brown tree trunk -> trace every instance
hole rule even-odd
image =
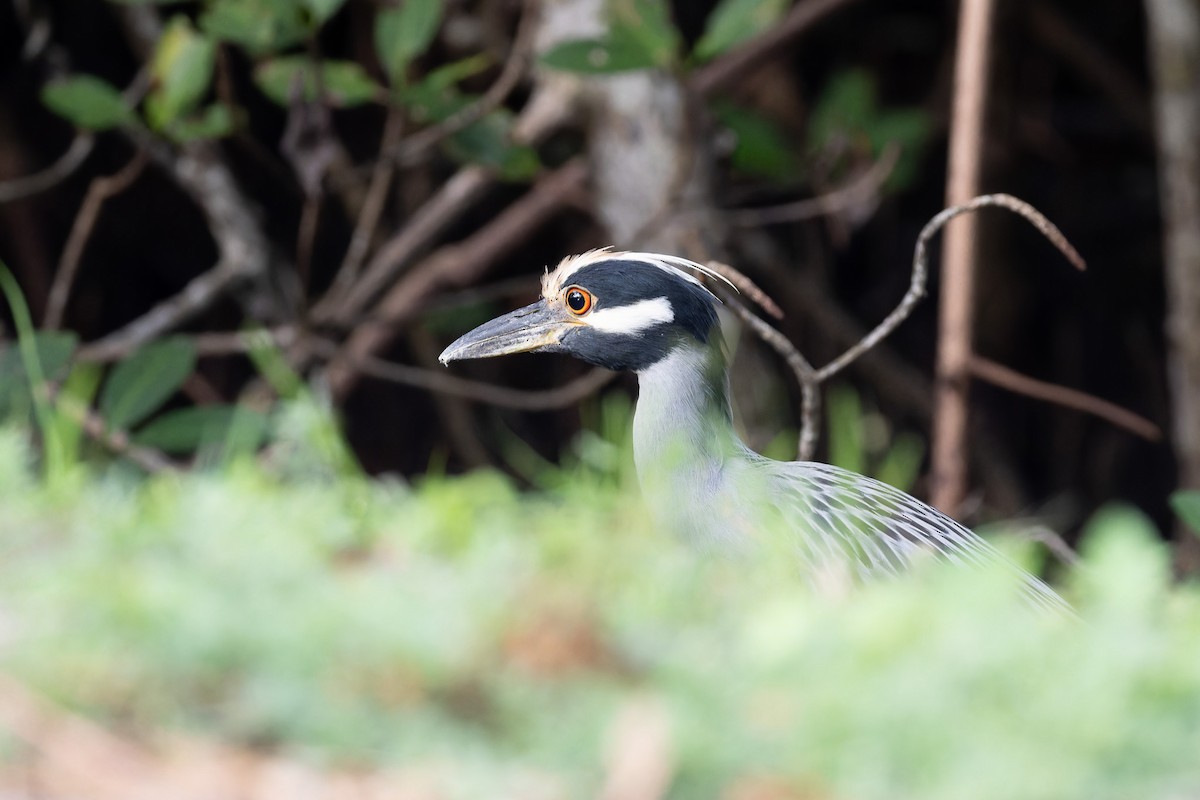
[[[972,347],[974,268],[976,215],[966,215],[949,223],[945,231],[939,313],[939,330],[932,451],[931,503],[954,516],[965,495],[967,484],[967,405]],[[985,120],[988,94],[991,30],[995,0],[961,0],[958,28],[946,206],[963,204],[980,193]]]
[[[1178,463],[1181,486],[1200,490],[1200,0],[1145,0],[1151,65],[1154,78],[1160,193],[1163,223],[1167,310],[1168,365],[1173,414],[1172,439]],[[1200,537],[1183,536],[1176,556],[1179,569],[1190,572],[1200,570]]]

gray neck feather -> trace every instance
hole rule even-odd
[[[732,425],[725,360],[718,335],[707,345],[698,342],[680,346],[659,362],[638,372],[640,390],[633,425],[634,454],[640,482],[648,504],[664,524],[691,535],[698,535],[707,544],[724,548],[736,542],[728,525],[713,525],[714,502],[729,495],[746,460],[746,450],[736,436]]]

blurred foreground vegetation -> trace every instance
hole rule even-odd
[[[545,796],[588,797],[610,782],[623,746],[666,775],[668,797],[1067,798],[1185,797],[1200,791],[1200,593],[1194,585],[1170,586],[1167,553],[1141,514],[1118,507],[1100,513],[1086,530],[1084,563],[1063,588],[1085,620],[1039,619],[1012,598],[1003,584],[935,569],[838,599],[813,597],[781,559],[721,561],[704,558],[645,525],[623,454],[597,433],[573,465],[542,474],[537,492],[519,494],[509,479],[487,472],[408,484],[362,478],[320,440],[327,422],[311,404],[295,403],[283,416],[266,455],[191,473],[140,477],[117,466],[41,480],[25,433],[11,427],[0,432],[0,668],[54,702],[146,742],[167,734],[207,737],[329,765],[430,768],[440,797],[530,796],[522,782],[540,775]],[[18,761],[26,745],[3,733],[0,763]]]

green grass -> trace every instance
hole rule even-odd
[[[669,797],[716,798],[742,780],[764,778],[812,796],[859,798],[1110,798],[1188,796],[1200,790],[1200,592],[1169,586],[1165,553],[1145,519],[1123,508],[1105,512],[1090,525],[1084,564],[1066,590],[1085,620],[1039,619],[1012,598],[1001,580],[932,569],[834,601],[807,593],[787,559],[712,561],[645,525],[628,481],[584,466],[552,476],[539,492],[523,494],[495,473],[429,480],[413,488],[332,469],[305,469],[277,452],[269,469],[246,460],[212,472],[140,479],[115,471],[47,488],[38,477],[23,435],[10,428],[0,440],[0,666],[69,708],[131,732],[179,730],[297,752],[317,761],[374,765],[453,763],[461,775],[459,797],[489,797],[518,767],[552,775],[576,796],[592,796],[604,772],[603,754],[618,712],[644,699],[666,710],[678,759]]]

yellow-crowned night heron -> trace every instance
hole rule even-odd
[[[1040,580],[1024,572],[970,530],[930,506],[883,482],[820,462],[777,462],[753,452],[737,438],[732,424],[726,363],[717,313],[718,299],[687,270],[711,274],[705,267],[682,258],[657,254],[598,250],[567,258],[543,277],[543,294],[537,302],[481,325],[452,343],[440,356],[441,362],[525,352],[562,352],[609,369],[635,371],[640,385],[633,427],[634,460],[648,504],[662,521],[701,546],[743,550],[763,531],[783,526],[797,531],[795,549],[814,572],[831,568],[863,580],[899,573],[923,552],[964,564],[999,563],[1019,574],[1027,594],[1037,605],[1066,609],[1066,603]]]

